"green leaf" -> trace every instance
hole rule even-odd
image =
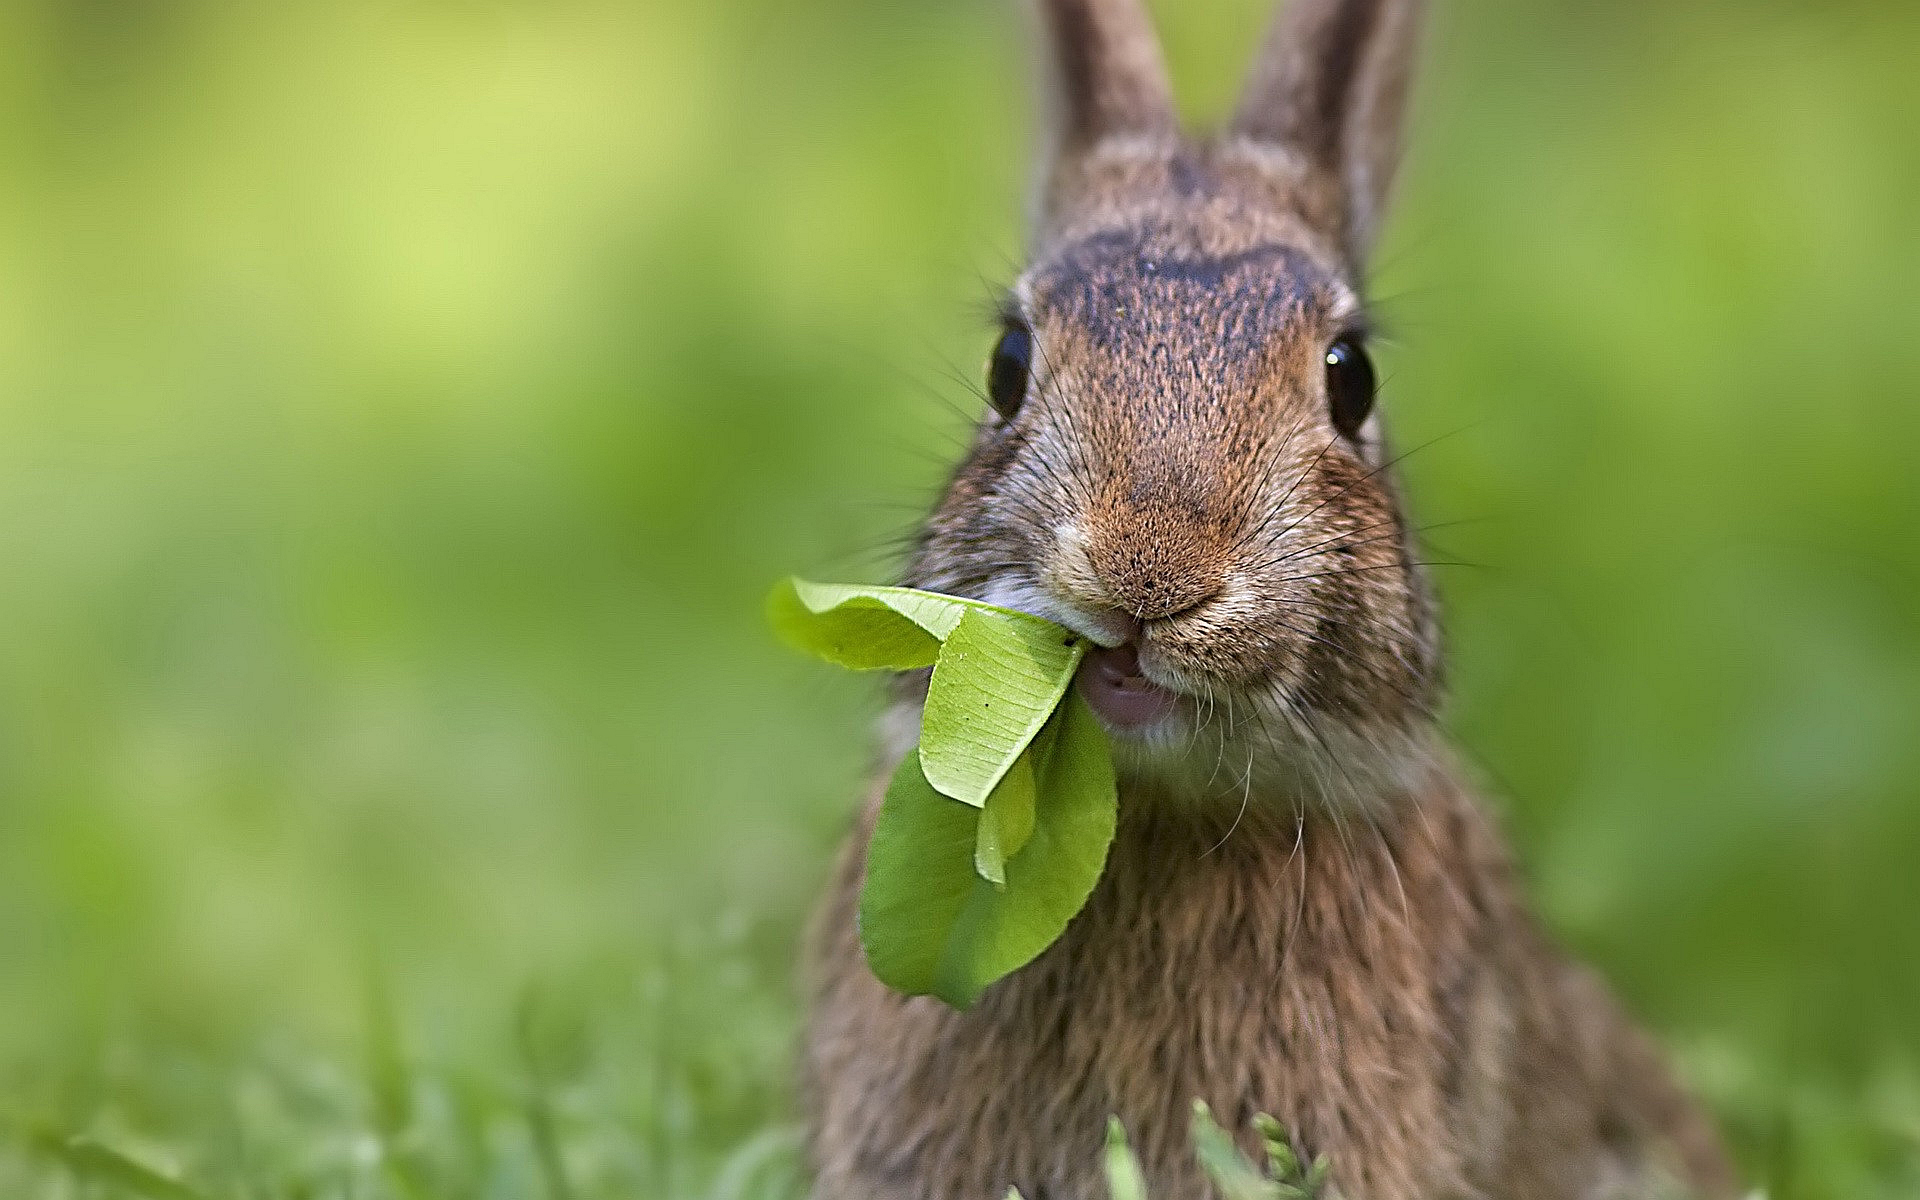
[[[1058,706],[1085,651],[1085,643],[1052,623],[1021,614],[969,609],[963,613],[940,649],[924,710],[919,755],[924,776],[937,791],[979,808]]]
[[[860,908],[860,932],[871,969],[884,984],[909,995],[932,994],[961,1009],[970,1005],[987,986],[1030,961],[1053,942],[1085,903],[1102,870],[1116,819],[1116,789],[1104,733],[1086,703],[1075,695],[1060,709],[1056,738],[1045,762],[1036,763],[1035,822],[1026,847],[1005,862],[1004,890],[983,879],[975,868],[978,812],[936,791],[925,779],[918,754],[906,754],[891,783],[871,840]]]
[[[946,610],[929,594],[894,588],[864,588],[817,584],[791,578],[776,586],[767,603],[768,617],[776,632],[793,647],[854,670],[903,669],[931,666],[937,659],[941,642],[965,609],[956,602]]]
[[[1117,1116],[1109,1116],[1104,1155],[1104,1170],[1108,1185],[1110,1200],[1146,1200],[1146,1188],[1142,1170],[1137,1158],[1131,1150],[1123,1127]]]
[[[871,970],[882,982],[907,995],[932,993],[940,965],[961,915],[977,885],[986,886],[971,865],[979,813],[931,788],[920,769],[918,754],[908,752],[900,763],[886,793],[869,846],[859,914],[860,933]]]
[[[1005,863],[1024,847],[1031,835],[1035,821],[1036,787],[1034,766],[1035,747],[1030,747],[1016,761],[987,799],[976,825],[975,868],[982,877],[1000,887],[1005,885]]]
[[[970,600],[909,589],[826,585],[791,579],[775,588],[768,602],[769,619],[785,639],[802,650],[855,669],[908,669],[933,665],[919,743],[892,779],[870,846],[867,879],[861,898],[861,934],[874,974],[900,992],[937,995],[960,1008],[970,1004],[987,985],[1029,961],[1059,936],[1096,884],[1113,831],[1116,798],[1112,767],[1103,731],[1082,701],[1060,706],[1087,646],[1069,631],[1037,617]]]

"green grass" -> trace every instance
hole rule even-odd
[[[766,587],[784,574],[880,579],[964,435],[991,293],[1017,258],[1026,141],[1019,23],[999,5],[588,0],[254,5],[24,0],[0,11],[0,1196],[45,1200],[166,1194],[165,1178],[213,1198],[794,1195],[795,944],[865,772],[870,691],[778,650],[759,617]],[[1920,1192],[1920,760],[1919,341],[1913,337],[1920,7],[1734,0],[1563,6],[1492,0],[1441,7],[1399,214],[1380,259],[1386,411],[1403,446],[1410,505],[1452,567],[1441,571],[1455,670],[1450,723],[1499,804],[1546,919],[1673,1048],[1775,1200],[1876,1200]],[[1225,106],[1263,0],[1159,5],[1186,101],[1198,116]]]
[[[212,1200],[216,1197],[354,1197],[366,1200],[521,1196],[568,1200],[639,1196],[771,1200],[807,1194],[799,1131],[775,1089],[742,1088],[740,1081],[779,1075],[779,1056],[755,1055],[721,1032],[728,1023],[681,1010],[642,984],[639,991],[594,1013],[529,996],[498,1052],[477,1063],[426,1063],[411,1056],[375,1023],[366,1060],[341,1064],[282,1046],[258,1045],[239,1058],[212,1058],[150,1039],[138,1046],[139,1063],[68,1063],[66,1076],[30,1090],[48,1106],[41,1117],[11,1119],[12,1144],[0,1150],[0,1188],[7,1196],[123,1196],[154,1200]],[[1906,1198],[1920,1182],[1915,1095],[1846,1101],[1801,1090],[1786,1106],[1766,1113],[1771,1197]],[[1294,1158],[1278,1126],[1262,1126],[1269,1157],[1263,1170],[1241,1160],[1203,1111],[1196,1117],[1195,1150],[1229,1200],[1302,1200],[1325,1195],[1326,1165]],[[1106,1165],[1118,1200],[1129,1197],[1131,1157],[1120,1140],[1109,1148]],[[715,996],[733,1020],[748,1015],[739,995]]]
[[[172,1200],[255,1197],[543,1197],[560,1200],[645,1196],[756,1200],[805,1195],[800,1137],[786,1088],[785,1008],[723,935],[700,950],[698,967],[665,958],[603,970],[596,978],[525,991],[495,1037],[469,1055],[437,1058],[400,1028],[386,1004],[370,999],[352,1053],[331,1053],[268,1034],[220,1050],[156,1030],[73,1050],[13,1076],[0,1159],[0,1195],[25,1196],[120,1195]]]

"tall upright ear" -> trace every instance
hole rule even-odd
[[[1070,199],[1072,168],[1087,153],[1112,138],[1134,135],[1160,135],[1176,133],[1178,126],[1161,48],[1142,0],[1035,0],[1042,41],[1048,110],[1047,141],[1041,176],[1043,212],[1055,212]]]
[[[1231,128],[1253,141],[1275,145],[1300,156],[1327,194],[1327,219],[1347,256],[1356,267],[1363,263],[1382,222],[1385,203],[1399,157],[1405,105],[1415,56],[1424,0],[1288,0],[1267,37]]]

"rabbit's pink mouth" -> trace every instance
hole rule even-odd
[[[1126,733],[1144,731],[1171,716],[1179,702],[1177,694],[1148,679],[1142,671],[1137,652],[1132,644],[1096,649],[1087,655],[1078,672],[1077,680],[1080,691],[1096,714],[1115,732]]]

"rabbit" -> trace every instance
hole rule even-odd
[[[1305,1155],[1328,1155],[1333,1190],[1351,1200],[1568,1200],[1735,1193],[1735,1176],[1714,1127],[1592,973],[1563,956],[1528,912],[1498,831],[1435,727],[1443,671],[1434,603],[1396,492],[1375,393],[1360,282],[1394,167],[1421,6],[1417,0],[1290,0],[1273,25],[1231,123],[1204,140],[1181,133],[1153,28],[1137,0],[1038,0],[1052,98],[1029,265],[1012,288],[988,372],[989,410],[911,554],[904,583],[1025,610],[1060,623],[1094,643],[1075,684],[1110,733],[1120,785],[1118,828],[1101,882],[1060,940],[963,1011],[890,992],[865,966],[855,923],[865,849],[889,770],[869,795],[809,935],[802,1081],[818,1200],[1055,1200],[1105,1197],[1099,1154],[1110,1113],[1125,1126],[1154,1200],[1211,1197],[1188,1140],[1196,1099],[1255,1151],[1252,1117],[1271,1113]],[[881,738],[888,767],[913,743],[925,674],[899,676]]]

